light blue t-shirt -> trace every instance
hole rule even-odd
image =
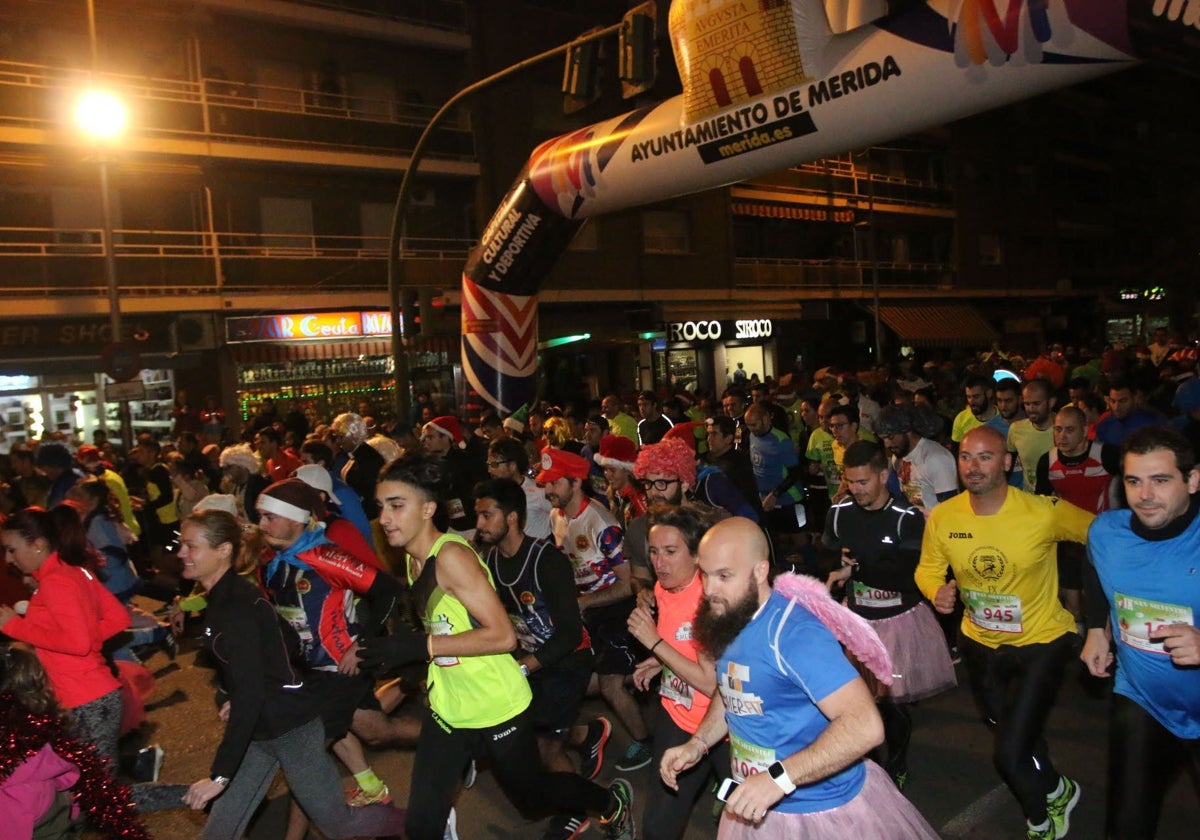
[[[1195,626],[1200,612],[1200,517],[1196,517],[1182,534],[1170,539],[1149,542],[1131,529],[1132,512],[1126,509],[1104,512],[1093,522],[1088,535],[1088,552],[1109,603],[1118,666],[1113,690],[1137,703],[1171,733],[1183,739],[1200,739],[1200,669],[1176,667],[1160,645],[1148,642],[1149,630],[1162,624],[1189,623]]]
[[[774,591],[757,615],[729,646],[717,664],[718,683],[730,732],[732,776],[739,781],[811,745],[830,724],[816,704],[858,676],[830,631],[810,612]],[[861,759],[822,781],[800,786],[773,807],[785,813],[810,813],[838,807],[856,797],[865,782],[865,767]]]

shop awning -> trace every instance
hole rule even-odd
[[[916,346],[970,346],[986,346],[998,338],[996,331],[973,306],[965,304],[930,304],[926,305],[892,305],[879,307],[880,320],[904,342]]]
[[[854,221],[854,210],[815,206],[800,206],[796,204],[789,204],[762,202],[735,201],[730,205],[734,215],[822,222],[850,223]]]

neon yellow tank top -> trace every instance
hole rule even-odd
[[[531,703],[531,691],[527,680],[521,673],[517,661],[508,653],[466,657],[436,657],[429,665],[427,680],[430,706],[443,721],[456,728],[485,728],[498,725],[524,711]],[[473,629],[472,619],[464,605],[435,585],[420,613],[425,631],[432,635],[452,635]],[[457,542],[470,550],[480,564],[493,588],[494,584],[486,565],[466,540],[455,534],[444,534],[434,542],[423,572],[435,573],[437,555],[446,542]],[[410,587],[415,584],[410,563],[406,568]]]

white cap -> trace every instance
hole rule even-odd
[[[332,481],[330,474],[324,467],[318,464],[310,464],[299,467],[295,472],[294,476],[313,488],[325,493],[329,499],[336,502],[334,495]]]

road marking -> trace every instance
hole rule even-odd
[[[1001,784],[976,800],[947,822],[941,829],[939,833],[943,838],[965,837],[973,833],[975,828],[991,816],[991,812],[999,809],[1007,800],[1009,794],[1006,786]]]

